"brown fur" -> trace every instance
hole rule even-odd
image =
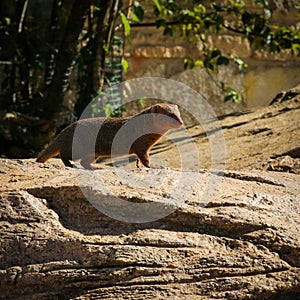
[[[144,110],[140,113],[130,118],[93,118],[80,120],[70,125],[61,132],[50,145],[39,154],[37,158],[37,162],[44,162],[60,153],[60,156],[65,166],[73,167],[70,160],[75,159],[81,159],[80,163],[83,167],[88,169],[93,168],[90,164],[94,162],[101,156],[108,156],[112,155],[112,145],[114,145],[113,155],[117,156],[121,155],[136,154],[143,165],[149,168],[155,167],[149,163],[149,152],[152,146],[170,129],[180,127],[183,123],[177,106],[166,104],[156,104]],[[117,142],[113,140],[120,129],[123,133],[118,135]],[[76,128],[76,136],[81,137],[74,141],[72,139]],[[86,145],[92,145],[93,140],[95,145],[94,151],[88,150],[92,148]],[[77,151],[72,153],[72,148],[75,143]],[[131,143],[129,139],[135,137],[139,137]]]

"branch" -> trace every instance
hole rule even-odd
[[[227,24],[223,24],[223,27],[228,30],[239,34],[245,35],[246,33],[245,31],[237,29],[238,28],[234,28]]]
[[[18,33],[21,33],[23,28],[23,24],[27,9],[29,1],[30,0],[26,0],[24,3],[20,19],[18,29]]]

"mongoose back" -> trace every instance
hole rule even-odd
[[[155,168],[155,166],[151,165],[149,159],[149,152],[151,148],[168,130],[178,128],[184,124],[179,111],[177,105],[163,104],[157,104],[149,107],[133,117],[123,118],[90,118],[80,120],[71,124],[59,133],[52,143],[38,155],[37,162],[45,162],[50,158],[59,154],[65,166],[73,167],[70,161],[80,159],[80,163],[84,168],[89,169],[98,168],[92,165],[100,156],[113,156],[136,154],[138,158],[137,167],[139,167],[139,162],[149,168]],[[76,140],[73,140],[75,132]],[[76,152],[73,148],[75,144]]]

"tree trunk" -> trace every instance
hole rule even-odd
[[[103,67],[105,59],[105,55],[104,42],[106,43],[108,49],[110,49],[114,31],[115,27],[115,23],[117,18],[120,5],[121,4],[119,0],[113,0],[106,4],[106,11],[103,10],[102,17],[101,21],[101,17],[97,25],[97,33],[95,37],[95,61],[93,73],[93,86],[95,91],[102,89],[104,81],[104,72]]]
[[[45,96],[42,107],[43,118],[51,119],[58,112],[61,110],[64,92],[67,87],[68,80],[77,51],[78,39],[83,27],[86,15],[90,5],[91,0],[75,0],[69,17],[64,36],[62,40],[61,46],[55,58],[54,62],[55,68],[53,77],[51,83],[46,88],[44,92]]]
[[[85,65],[81,71],[84,78],[84,82],[80,82],[80,96],[75,106],[75,111],[79,116],[81,113],[97,93],[102,90],[104,79],[104,66],[106,54],[106,49],[110,49],[115,27],[115,23],[117,18],[119,9],[121,4],[120,0],[111,0],[109,1],[99,1],[100,10],[98,13],[95,34],[94,38],[91,38],[87,46],[88,51],[92,53],[92,57],[86,58]],[[93,32],[93,28],[94,23],[92,23],[89,30]],[[78,81],[82,80],[79,77]]]

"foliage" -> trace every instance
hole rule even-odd
[[[104,80],[103,65],[114,34],[115,24],[121,4],[121,0],[110,0],[106,1],[98,0],[1,0],[0,5],[0,50],[1,86],[0,103],[1,115],[11,112],[16,116],[13,121],[4,118],[0,118],[0,135],[1,147],[0,152],[12,155],[7,145],[17,146],[23,148],[27,145],[28,154],[39,150],[47,142],[52,139],[56,129],[67,125],[74,120],[74,115],[64,107],[65,96],[70,90],[70,77],[76,65],[77,85],[78,97],[75,102],[77,117],[96,92],[101,91]],[[20,127],[23,135],[13,134]],[[74,74],[73,76],[73,95],[74,91]],[[24,124],[24,119],[29,120]],[[9,133],[4,135],[3,131]],[[31,136],[36,138],[27,138]]]
[[[247,65],[242,59],[215,47],[211,47],[207,40],[206,34],[213,32],[217,33],[232,32],[240,35],[247,39],[252,47],[258,50],[262,49],[267,50],[271,53],[277,53],[287,48],[295,55],[300,55],[300,32],[295,28],[280,27],[270,22],[271,11],[267,0],[255,0],[257,9],[250,8],[241,0],[231,0],[219,2],[213,1],[136,0],[130,1],[131,7],[121,7],[121,2],[114,0],[105,1],[95,0],[52,0],[47,4],[51,14],[44,13],[41,15],[35,14],[27,8],[32,4],[31,0],[16,1],[12,0],[5,0],[1,2],[0,29],[0,59],[8,63],[1,68],[4,75],[1,84],[1,104],[8,104],[18,103],[18,110],[31,115],[42,115],[49,111],[56,114],[61,108],[63,96],[69,89],[69,77],[75,64],[78,71],[77,85],[78,89],[77,114],[79,114],[92,97],[101,91],[103,83],[103,75],[99,74],[105,60],[105,56],[110,46],[118,16],[123,27],[125,37],[130,40],[131,26],[135,24],[143,24],[146,13],[155,20],[156,28],[162,28],[164,36],[178,34],[183,38],[201,45],[201,52],[198,57],[187,57],[184,62],[187,68],[200,66],[211,72],[216,71],[219,66],[235,63],[239,71],[243,72]],[[233,94],[232,89],[219,86],[229,93],[226,100]],[[128,69],[128,63],[123,59],[124,70]],[[299,4],[294,2],[295,9],[300,9]],[[39,0],[40,6],[47,2]],[[231,98],[237,100],[236,96]]]
[[[110,50],[115,30],[122,27],[124,36],[130,42],[131,26],[155,26],[163,29],[163,34],[171,36],[175,34],[194,43],[201,45],[201,52],[198,57],[187,57],[184,61],[186,68],[200,66],[211,72],[217,71],[218,67],[234,63],[242,73],[247,66],[243,60],[210,45],[207,40],[207,33],[219,33],[232,32],[246,38],[253,49],[266,50],[274,54],[288,48],[294,55],[300,56],[300,34],[297,28],[281,27],[271,23],[271,10],[266,0],[255,0],[256,9],[251,9],[241,0],[214,1],[186,0],[179,1],[171,0],[132,0],[127,2],[130,6],[122,5],[121,0],[1,0],[0,5],[0,50],[1,72],[0,83],[1,91],[0,100],[1,110],[6,112],[17,111],[14,125],[19,123],[19,113],[29,118],[26,126],[33,126],[37,131],[40,126],[35,120],[47,119],[43,128],[51,128],[52,135],[54,126],[59,127],[57,115],[63,113],[65,109],[63,104],[65,96],[70,88],[70,76],[76,66],[76,92],[75,111],[78,116],[94,96],[101,94],[105,80],[103,71],[106,57]],[[225,91],[225,101],[239,101],[241,98],[239,93],[219,82],[219,87]],[[128,63],[123,59],[122,64],[125,71],[128,67]],[[295,9],[300,10],[300,3],[294,2]],[[150,24],[145,21],[150,18],[156,20]],[[110,108],[106,107],[107,114],[112,115]],[[1,123],[0,125],[0,141],[1,139]]]
[[[190,68],[200,66],[211,72],[217,70],[219,65],[227,65],[231,62],[236,64],[241,73],[247,68],[247,64],[240,58],[236,57],[229,53],[225,53],[216,47],[211,48],[207,40],[207,33],[214,33],[219,34],[229,32],[241,35],[248,40],[251,47],[256,50],[266,50],[272,53],[278,53],[288,48],[294,55],[300,56],[300,30],[293,28],[281,27],[270,22],[271,11],[267,0],[255,0],[256,9],[250,8],[245,1],[237,0],[230,0],[221,2],[211,1],[184,1],[162,0],[153,0],[153,12],[156,19],[155,24],[157,28],[162,28],[164,35],[172,36],[176,33],[193,43],[197,43],[201,45],[201,51],[198,58],[193,58],[189,57],[185,59],[185,67]],[[131,19],[132,23],[137,22],[142,24],[144,13],[142,10],[143,5],[139,4],[134,0],[137,9],[133,10],[134,14]],[[220,87],[226,92],[225,101],[238,101],[242,98],[229,87],[227,89],[221,82]],[[294,3],[295,9],[300,9],[299,4]],[[147,3],[150,1],[141,1],[140,3]]]

